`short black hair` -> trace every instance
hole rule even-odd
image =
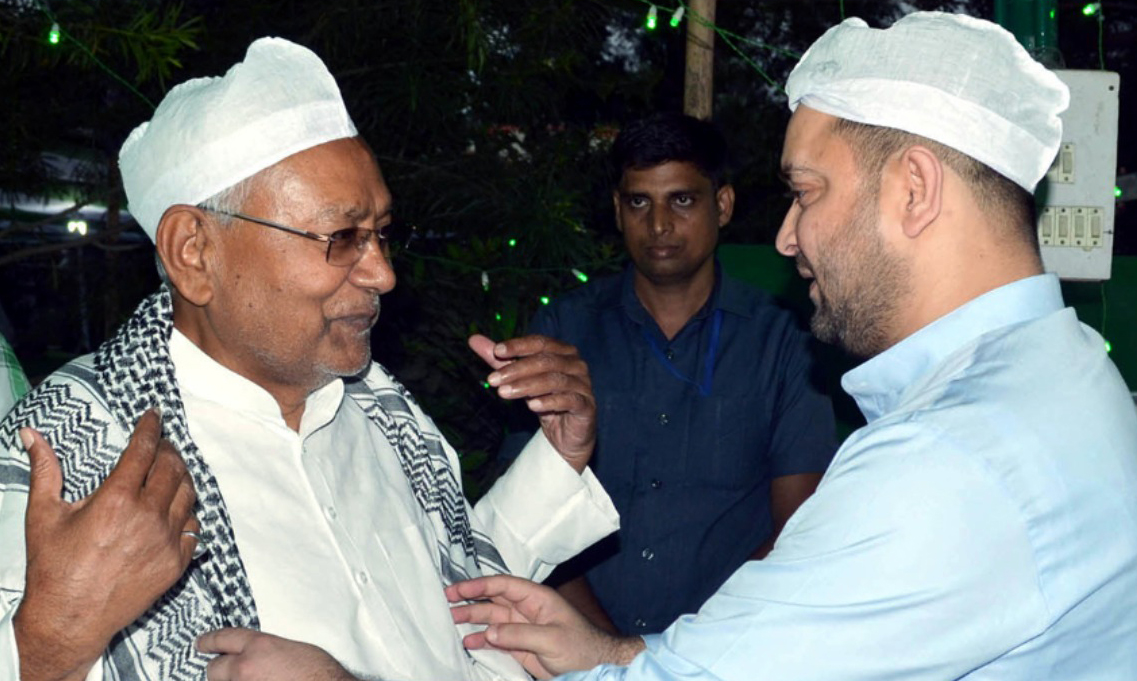
[[[613,184],[618,184],[627,169],[645,170],[672,161],[691,163],[710,180],[716,190],[729,181],[727,177],[727,145],[724,137],[714,124],[684,114],[670,112],[658,114],[632,122],[621,130],[611,149],[610,160]]]
[[[866,178],[871,180],[868,189],[879,192],[879,177],[889,157],[910,146],[919,145],[927,147],[946,165],[954,170],[971,190],[980,209],[989,213],[995,213],[1010,231],[1035,251],[1039,250],[1036,209],[1033,195],[1013,181],[981,162],[957,150],[922,136],[892,128],[861,123],[839,118],[834,123],[833,130],[847,142],[853,150],[860,170]]]

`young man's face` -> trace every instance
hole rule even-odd
[[[730,186],[726,185],[716,190],[709,178],[702,174],[696,166],[687,162],[670,161],[650,168],[625,170],[613,196],[617,225],[623,234],[626,247],[640,276],[650,284],[662,286],[687,282],[701,272],[713,269],[713,256],[719,229],[729,222],[733,208],[734,194]]]
[[[795,198],[777,235],[776,246],[781,254],[795,258],[800,275],[811,280],[809,294],[816,308],[810,326],[819,341],[837,343],[856,356],[871,356],[886,349],[892,342],[891,328],[897,315],[898,295],[908,280],[907,265],[888,249],[880,230],[879,198],[875,191],[881,179],[872,177],[863,183],[851,146],[832,129],[836,118],[799,105],[787,129],[782,158],[782,172]]]

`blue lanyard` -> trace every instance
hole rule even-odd
[[[721,329],[723,313],[721,309],[716,309],[713,315],[709,349],[705,356],[701,380],[697,383],[684,375],[676,368],[666,356],[655,339],[650,333],[646,325],[641,326],[641,331],[657,360],[675,377],[698,388],[701,395],[705,397],[710,396],[715,362]]]

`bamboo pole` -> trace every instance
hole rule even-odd
[[[690,15],[687,20],[686,67],[684,89],[684,113],[705,120],[711,117],[713,110],[713,101],[714,21],[716,0],[690,0],[689,5]]]

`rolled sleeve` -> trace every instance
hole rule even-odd
[[[609,496],[588,468],[581,475],[567,464],[542,433],[537,432],[515,461],[474,509],[475,518],[493,539],[513,573],[539,580],[547,576],[551,569],[619,528],[619,516]]]

